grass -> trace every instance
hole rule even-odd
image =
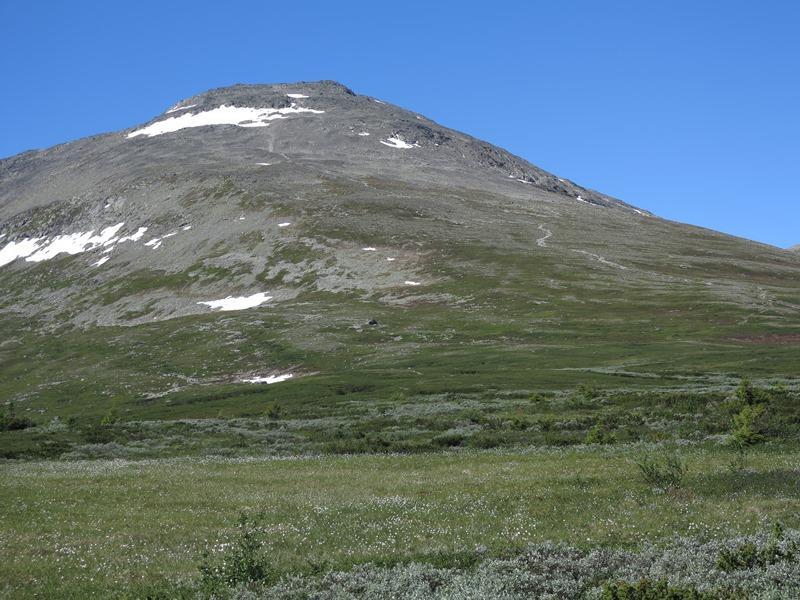
[[[176,581],[194,576],[202,550],[225,543],[239,511],[263,511],[266,515],[270,560],[279,573],[307,571],[312,561],[340,568],[363,562],[404,562],[486,546],[492,555],[540,541],[562,541],[578,547],[604,546],[633,548],[679,535],[703,539],[757,531],[768,520],[779,520],[789,527],[800,527],[797,508],[800,494],[800,450],[791,448],[766,448],[752,452],[750,473],[734,473],[727,468],[732,452],[718,445],[683,448],[689,471],[683,487],[667,494],[651,488],[639,477],[635,460],[639,447],[620,447],[430,454],[419,456],[361,456],[271,460],[180,459],[137,462],[114,461],[5,463],[1,469],[0,499],[5,507],[0,525],[2,577],[8,596],[105,597],[104,591],[162,579]]]

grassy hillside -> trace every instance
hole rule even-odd
[[[0,269],[0,283],[6,291],[0,316],[0,397],[42,425],[56,418],[100,418],[112,409],[124,420],[228,417],[258,414],[277,401],[290,411],[301,405],[309,413],[346,402],[380,404],[399,392],[408,395],[567,392],[584,383],[607,388],[730,384],[740,377],[796,377],[800,265],[794,255],[703,230],[589,205],[556,210],[546,203],[522,205],[491,196],[433,190],[435,201],[413,186],[387,192],[385,184],[369,183],[382,200],[365,201],[354,183],[338,182],[337,215],[326,213],[331,184],[302,199],[304,215],[280,243],[259,241],[259,225],[242,222],[240,235],[256,244],[248,250],[229,231],[212,256],[238,256],[236,264],[200,254],[184,269],[87,272],[83,255]],[[198,300],[257,290],[269,290],[281,299],[249,311],[182,315],[175,306],[195,306]],[[292,371],[294,380],[270,387],[241,384],[249,376]],[[395,214],[404,205],[414,205],[422,217]],[[453,223],[452,214],[470,214],[470,226]],[[269,264],[257,263],[266,252]]]

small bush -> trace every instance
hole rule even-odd
[[[585,443],[590,444],[612,444],[617,442],[617,435],[606,425],[601,423],[597,423],[588,431],[585,439]]]
[[[440,447],[451,447],[460,446],[463,442],[465,438],[463,435],[456,433],[444,433],[432,438],[431,443]]]
[[[757,405],[746,405],[738,414],[733,417],[733,428],[731,433],[733,441],[736,445],[751,446],[763,440],[763,436],[760,432],[761,421],[766,413],[766,407],[762,404]]]
[[[736,398],[741,402],[749,406],[769,402],[771,394],[769,392],[759,388],[754,387],[748,379],[743,378],[736,390]]]
[[[116,435],[111,425],[104,425],[96,422],[94,423],[90,423],[81,428],[80,432],[82,440],[87,443],[94,444],[106,444],[116,440]]]
[[[748,379],[745,378],[740,381],[735,393],[737,398],[746,404],[750,405],[755,403],[755,390]]]
[[[393,402],[400,403],[406,402],[407,398],[406,394],[402,390],[398,390],[394,392],[389,396],[389,401]]]
[[[100,425],[104,426],[116,424],[120,422],[120,418],[116,407],[110,407],[106,413],[100,421]]]
[[[655,581],[644,579],[634,584],[623,582],[606,583],[603,587],[600,598],[604,600],[715,600],[719,597],[715,594],[701,592],[693,588],[683,587],[671,587],[666,580],[659,580]]]
[[[747,453],[750,447],[765,439],[761,432],[764,417],[766,413],[766,406],[763,404],[749,405],[743,407],[740,412],[733,417],[733,424],[731,432],[730,443],[737,451],[737,458],[731,465],[732,470],[739,470],[744,469],[746,465]]]
[[[749,569],[759,565],[760,561],[758,547],[752,542],[747,542],[732,550],[726,549],[721,550],[717,560],[717,567],[724,571],[729,572],[744,569]]]
[[[271,404],[267,406],[264,412],[267,417],[271,419],[279,419],[282,414],[282,409],[280,405],[275,403],[276,404]]]
[[[646,483],[655,487],[666,489],[680,486],[687,473],[687,467],[684,460],[678,455],[672,452],[657,454],[649,454],[644,456],[636,463]]]
[[[467,439],[469,446],[477,448],[488,449],[497,447],[503,444],[504,438],[499,434],[489,431],[482,431],[471,436]]]
[[[17,417],[14,404],[10,403],[7,409],[0,410],[0,431],[11,431],[20,430],[35,426],[35,423],[31,420],[25,417]]]
[[[775,524],[769,542],[761,550],[752,542],[746,542],[733,549],[722,549],[717,560],[717,567],[721,570],[727,572],[746,569],[761,568],[780,562],[794,560],[796,551],[794,544],[786,544],[784,538],[784,530],[780,524]]]
[[[198,568],[201,574],[203,589],[212,592],[222,589],[245,585],[268,583],[271,578],[271,569],[264,551],[264,540],[260,527],[263,523],[264,513],[252,515],[241,513],[238,520],[236,536],[216,562],[212,562],[210,554],[207,550]]]

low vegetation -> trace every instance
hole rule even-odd
[[[574,446],[586,444],[604,446],[637,443],[725,443],[735,450],[731,468],[745,469],[748,453],[759,444],[795,440],[800,434],[800,423],[795,414],[799,393],[785,388],[756,388],[761,399],[752,405],[740,400],[735,383],[726,388],[703,386],[674,389],[553,390],[531,394],[527,391],[440,392],[414,395],[395,389],[384,398],[375,397],[374,386],[366,382],[336,386],[332,395],[301,401],[279,384],[272,386],[235,385],[204,392],[200,397],[179,391],[159,401],[161,418],[135,420],[116,404],[99,414],[35,420],[18,417],[11,407],[1,418],[6,432],[0,439],[0,458],[41,458],[160,458],[174,456],[288,456],[314,454],[400,453],[417,454],[452,448],[490,449],[529,446]],[[174,410],[193,406],[209,415],[184,419],[167,418]],[[657,466],[648,458],[641,467],[652,473]]]
[[[336,584],[388,585],[402,573],[409,584],[419,571],[464,576],[463,585],[480,581],[483,566],[493,571],[494,585],[512,585],[502,561],[512,560],[520,578],[544,577],[556,560],[540,553],[549,544],[566,545],[555,557],[574,556],[575,565],[583,565],[582,556],[662,555],[679,535],[683,549],[663,558],[663,575],[656,576],[645,566],[634,572],[608,570],[607,579],[635,584],[642,578],[668,579],[672,587],[697,586],[705,580],[702,569],[727,574],[718,564],[723,548],[732,552],[730,580],[764,585],[780,571],[788,584],[797,580],[797,554],[790,545],[797,541],[800,449],[766,444],[752,449],[747,470],[738,473],[727,468],[735,451],[726,444],[708,443],[679,447],[687,468],[680,488],[659,489],[642,480],[636,461],[647,448],[627,444],[508,450],[452,450],[414,455],[323,456],[302,458],[183,458],[136,461],[118,460],[11,462],[1,465],[0,500],[5,508],[0,527],[2,580],[10,597],[33,593],[48,597],[108,597],[108,590],[130,590],[133,598],[147,585],[164,590],[207,587],[259,587],[314,589]],[[673,573],[670,561],[690,550],[704,562],[688,561],[683,571]],[[592,567],[578,588],[604,585]],[[766,520],[785,524],[780,539],[764,529]],[[758,561],[749,560],[748,542],[756,543]],[[570,561],[558,578],[572,578]],[[244,510],[248,520],[237,522],[236,515]]]
[[[417,394],[395,389],[382,401],[367,383],[342,386],[333,398],[303,404],[269,390],[257,414],[190,419],[133,421],[115,404],[96,416],[40,421],[2,431],[0,498],[6,508],[0,524],[0,593],[8,597],[108,597],[110,590],[125,598],[273,598],[493,597],[624,598],[793,598],[799,591],[800,481],[795,388],[734,381],[722,385],[679,389],[611,389],[588,385],[566,390]],[[19,418],[13,406],[5,407],[3,424]]]

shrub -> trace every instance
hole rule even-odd
[[[117,424],[120,420],[118,413],[118,409],[115,407],[110,407],[106,413],[100,421],[100,425],[104,426],[109,425]]]
[[[383,600],[387,598],[441,599],[448,598],[503,598],[507,600],[528,600],[534,598],[673,600],[726,600],[800,598],[800,564],[797,560],[741,572],[723,572],[713,563],[721,548],[750,541],[760,550],[771,546],[763,532],[757,535],[704,542],[691,538],[678,538],[664,546],[649,544],[637,551],[605,548],[584,549],[549,543],[531,545],[520,551],[513,550],[496,556],[485,547],[436,551],[429,554],[409,554],[400,560],[388,558],[377,563],[356,564],[346,570],[332,571],[333,566],[316,560],[303,572],[280,578],[269,587],[232,591],[239,600],[262,598],[294,598]],[[787,529],[777,547],[785,550],[791,544],[800,544],[800,531]]]
[[[400,390],[393,392],[389,397],[389,401],[396,403],[402,403],[406,401],[407,397],[405,393]]]
[[[16,414],[14,402],[8,404],[8,408],[0,410],[0,431],[9,431],[20,430],[35,426],[35,423],[31,420],[25,417],[18,417]]]
[[[236,535],[216,562],[211,562],[211,555],[207,550],[198,568],[201,574],[203,587],[207,592],[244,585],[266,583],[270,581],[271,571],[264,549],[264,540],[260,527],[263,523],[264,513],[252,515],[241,513],[238,520]]]
[[[685,461],[677,454],[673,452],[665,452],[658,454],[646,454],[636,463],[646,483],[655,487],[664,489],[680,486],[688,471]]]
[[[465,438],[464,435],[453,432],[446,432],[437,436],[436,436],[431,439],[431,443],[440,447],[451,447],[460,446],[463,442]]]
[[[273,419],[280,419],[282,412],[281,405],[274,403],[267,406],[265,410],[265,414],[268,418]]]
[[[736,397],[742,402],[748,405],[756,404],[757,398],[757,390],[752,385],[750,381],[746,378],[741,380],[739,385],[736,390]]]
[[[794,543],[785,543],[783,527],[777,522],[773,528],[769,542],[761,550],[751,541],[746,542],[733,549],[722,548],[717,560],[717,567],[723,571],[728,572],[745,569],[762,568],[779,562],[794,560],[796,549]]]
[[[116,437],[111,425],[104,425],[97,422],[90,423],[81,428],[80,432],[82,438],[86,443],[95,444],[106,444],[115,441]]]
[[[671,587],[666,580],[659,580],[655,581],[644,579],[634,584],[623,582],[606,583],[603,587],[600,598],[604,600],[715,600],[719,597],[715,594],[705,593],[689,587]]]
[[[781,383],[778,383],[771,386],[766,392],[767,395],[770,401],[775,400],[787,399],[790,395],[789,390],[785,384]]]
[[[580,384],[576,390],[577,394],[581,396],[587,400],[592,400],[597,398],[600,394],[598,388],[594,386],[586,384]]]
[[[737,458],[735,462],[730,465],[734,469],[743,469],[746,465],[746,458],[748,449],[765,438],[761,433],[762,422],[766,412],[766,408],[764,404],[757,404],[755,405],[745,405],[738,414],[734,415],[733,420],[733,424],[731,432],[730,443],[737,451]]]
[[[733,441],[736,445],[749,446],[753,445],[765,439],[760,432],[760,423],[766,412],[766,407],[762,404],[757,405],[746,405],[738,414],[733,417],[733,426],[731,434]]]
[[[737,399],[741,402],[747,405],[753,405],[770,402],[773,397],[779,397],[786,394],[789,391],[781,383],[773,387],[769,390],[765,390],[755,387],[746,377],[740,381],[735,394]]]
[[[588,431],[585,439],[585,443],[590,444],[614,444],[617,440],[617,435],[606,425],[601,423],[597,423]]]
[[[504,429],[520,431],[526,430],[528,428],[529,424],[526,419],[516,416],[512,418],[503,422],[503,427]]]
[[[469,437],[467,441],[470,447],[488,449],[500,446],[504,441],[503,435],[489,431],[481,431]]]

